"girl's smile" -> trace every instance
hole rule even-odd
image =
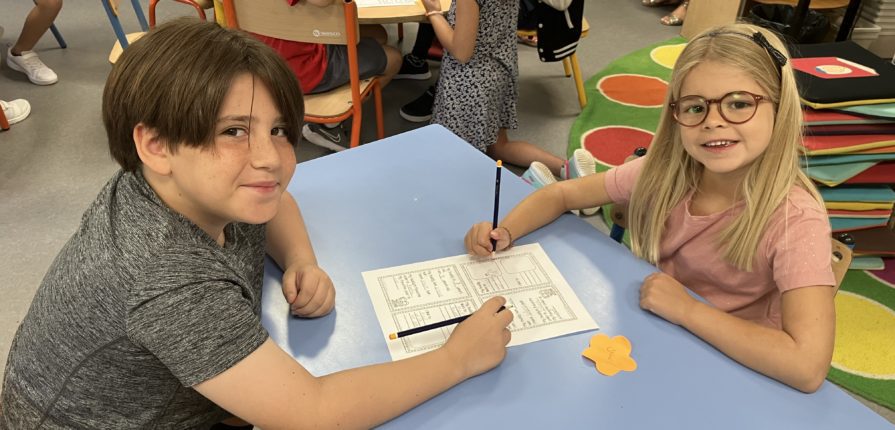
[[[758,103],[753,117],[747,121],[739,124],[729,122],[720,113],[721,106],[713,104],[709,107],[704,121],[695,127],[679,126],[682,144],[688,153],[705,167],[705,175],[717,175],[719,179],[738,179],[765,150],[769,144],[774,122],[774,103]],[[697,65],[687,75],[681,88],[680,98],[691,96],[698,96],[708,99],[721,98],[733,92],[743,91],[765,97],[767,92],[743,71],[729,65],[710,60]]]

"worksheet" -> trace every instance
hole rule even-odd
[[[456,256],[365,272],[362,274],[393,361],[406,358],[440,347],[448,339],[456,324],[390,340],[390,334],[471,314],[490,298],[499,294],[507,299],[506,307],[514,313],[514,319],[509,328],[512,333],[511,347],[576,332],[598,329],[597,325],[539,244],[517,246],[490,257]]]
[[[412,6],[417,4],[417,0],[355,0],[356,5],[360,8],[365,7],[371,7],[394,6]]]

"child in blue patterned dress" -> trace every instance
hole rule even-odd
[[[446,16],[442,14],[440,0],[423,0],[427,16],[441,44],[445,49],[431,123],[442,125],[491,157],[519,166],[529,166],[534,160],[545,164],[554,175],[565,176],[565,160],[529,142],[508,140],[507,129],[518,127],[516,107],[518,96],[518,75],[516,30],[519,5],[517,0],[453,0]]]

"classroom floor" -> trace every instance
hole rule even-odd
[[[31,116],[0,135],[0,277],[0,380],[15,330],[28,309],[32,297],[52,259],[77,227],[82,213],[118,166],[109,157],[100,113],[102,88],[110,67],[107,57],[116,38],[101,5],[70,2],[65,5],[56,23],[68,43],[68,49],[60,49],[49,33],[42,38],[35,49],[43,61],[59,74],[59,83],[46,87],[33,86],[23,74],[0,65],[0,100],[25,98],[32,104]],[[540,63],[534,48],[519,45],[520,86],[519,113],[520,129],[509,134],[511,138],[533,142],[561,157],[565,152],[570,128],[580,111],[573,82],[565,77],[560,63]],[[590,36],[582,41],[578,51],[583,75],[589,78],[614,59],[642,47],[677,35],[681,27],[660,26],[658,19],[672,8],[645,8],[636,0],[588,0],[585,14],[591,25]],[[424,125],[406,122],[397,114],[400,106],[414,99],[430,85],[430,81],[395,81],[383,91],[386,135],[392,135]],[[4,2],[0,23],[6,32],[0,37],[1,57],[5,64],[6,45],[13,43],[32,4],[28,1]],[[158,8],[160,23],[173,16],[193,14],[192,9],[174,2],[161,2]],[[393,41],[407,53],[412,45],[417,25],[405,25],[405,40],[397,42],[395,25],[387,26]],[[299,162],[325,155],[328,151],[304,142],[297,150]],[[126,31],[140,30],[128,2],[121,2],[121,18]],[[369,121],[362,134],[362,142],[374,141],[375,127],[371,111],[364,114]],[[867,405],[895,424],[895,412],[865,401]],[[595,215],[587,220],[603,232],[606,228]],[[149,0],[142,0],[145,12]]]

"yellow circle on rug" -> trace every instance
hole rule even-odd
[[[650,52],[650,58],[656,63],[669,69],[672,69],[679,56],[686,45],[687,44],[677,44],[675,45],[666,45],[657,47]]]
[[[862,296],[845,291],[839,291],[835,298],[835,302],[837,317],[836,324],[835,347],[832,362],[834,367],[846,372],[873,379],[895,379],[895,341],[895,311],[877,302]]]

